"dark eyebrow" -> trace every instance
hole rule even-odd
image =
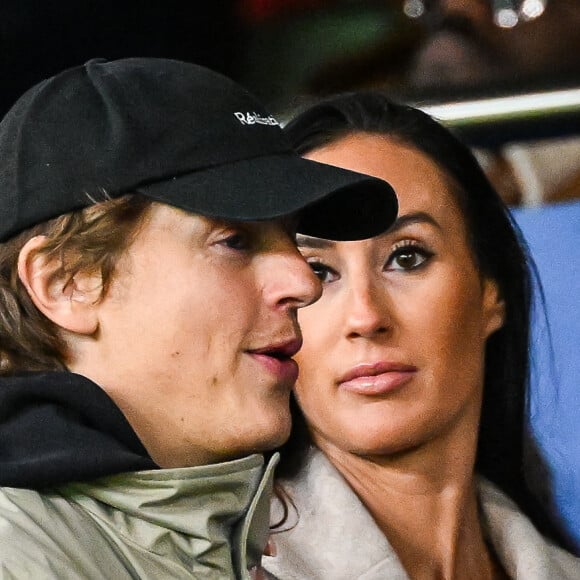
[[[387,231],[387,233],[391,233],[396,232],[407,226],[415,224],[427,223],[440,230],[442,230],[441,225],[429,214],[425,212],[415,212],[398,217],[391,227]]]
[[[335,242],[325,239],[314,237],[309,236],[301,234],[296,234],[296,242],[298,247],[310,248],[317,249],[326,249],[334,246]]]

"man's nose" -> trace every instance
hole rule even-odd
[[[279,254],[273,256],[273,260],[266,266],[267,270],[266,274],[268,278],[268,300],[277,307],[298,309],[307,306],[320,298],[322,291],[322,285],[302,256],[294,246]]]

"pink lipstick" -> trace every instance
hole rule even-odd
[[[411,380],[417,372],[417,368],[413,366],[385,361],[380,361],[373,363],[363,363],[356,366],[343,375],[338,382],[340,388],[353,393],[372,396],[377,395],[383,395],[392,392],[396,390]]]

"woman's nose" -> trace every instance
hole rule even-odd
[[[386,333],[391,327],[391,318],[384,290],[371,283],[364,283],[351,287],[344,307],[346,327],[346,333],[348,337],[354,338],[358,336],[365,337],[372,337],[378,334]]]

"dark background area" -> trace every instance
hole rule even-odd
[[[41,80],[71,66],[99,57],[109,59],[137,56],[174,58],[204,65],[228,75],[254,92],[283,123],[300,106],[331,93],[364,88],[382,89],[395,99],[423,107],[448,101],[509,95],[559,87],[580,87],[580,2],[576,0],[547,0],[545,13],[529,22],[523,21],[512,29],[502,29],[493,23],[492,0],[165,0],[52,0],[0,0],[0,117],[22,93]],[[457,130],[469,145],[484,150],[480,160],[506,202],[515,205],[580,197],[580,157],[580,97],[575,108],[545,115],[535,114],[491,123],[460,126]],[[501,147],[514,141],[542,141],[542,150],[515,151],[518,175],[514,175],[512,150],[507,161]],[[422,18],[409,18],[404,9],[409,2],[420,2],[427,8]],[[562,156],[560,144],[551,141],[574,137]],[[537,175],[528,175],[528,168],[537,166]],[[514,6],[530,0],[509,0]]]
[[[37,82],[62,70],[96,57],[111,59],[133,56],[155,56],[192,61],[231,74],[239,34],[237,20],[234,15],[234,2],[225,0],[203,2],[176,0],[59,0],[48,2],[25,0],[1,0],[0,8],[0,114],[4,113],[23,92]]]
[[[482,93],[490,95],[554,85],[580,85],[580,61],[576,58],[580,49],[579,17],[574,20],[568,15],[580,12],[580,7],[555,10],[563,5],[576,6],[577,0],[548,0],[547,14],[538,19],[539,24],[525,24],[502,32],[488,22],[478,30],[476,8],[468,10],[464,6],[485,6],[491,0],[423,0],[426,6],[446,6],[447,16],[442,9],[432,9],[433,17],[413,20],[404,14],[405,0],[150,0],[54,0],[50,2],[35,0],[0,0],[0,116],[28,88],[45,77],[96,57],[111,59],[134,56],[156,56],[196,62],[224,73],[245,85],[265,101],[274,113],[281,114],[302,101],[334,92],[366,87],[385,88],[394,96],[417,103],[474,97]],[[435,30],[449,21],[470,50],[471,42],[483,49],[497,42],[497,61],[505,63],[506,74],[498,75],[496,80],[474,80],[472,84],[453,84],[434,74],[435,84],[410,86],[408,72],[413,66],[413,61]],[[549,58],[543,69],[547,77],[525,75],[526,64]],[[504,47],[511,44],[520,56],[508,67],[512,54]],[[475,72],[481,67],[469,65],[463,68]],[[565,35],[564,23],[573,20]]]

